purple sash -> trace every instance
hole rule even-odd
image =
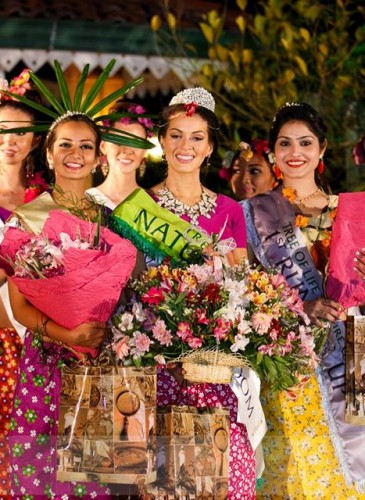
[[[250,200],[250,210],[246,210],[246,214],[253,219],[248,222],[248,227],[256,230],[256,235],[249,234],[249,240],[257,257],[261,261],[265,259],[285,276],[289,284],[297,289],[303,300],[312,300],[323,295],[322,279],[315,266],[300,230],[295,225],[295,215],[291,205],[286,198],[282,196],[281,190],[277,189],[264,195],[255,197]],[[325,356],[316,372],[324,407],[332,437],[345,478],[348,484],[354,483],[359,492],[365,491],[365,426],[355,426],[344,422],[345,403],[345,324],[339,321],[332,325],[331,335],[334,347],[330,354]],[[256,244],[259,240],[261,248]]]

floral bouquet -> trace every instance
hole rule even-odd
[[[303,304],[296,290],[290,288],[283,276],[272,270],[266,271],[256,267],[240,266],[226,269],[217,275],[209,265],[192,265],[184,269],[171,269],[166,263],[143,272],[137,280],[130,282],[134,293],[133,299],[112,316],[113,349],[123,364],[133,364],[137,366],[174,361],[192,362],[196,364],[217,364],[222,371],[223,366],[250,366],[276,390],[289,388],[299,383],[301,376],[316,367],[321,343],[324,336],[324,331],[311,325],[303,309]]]
[[[96,223],[83,220],[69,213],[59,210],[52,210],[41,233],[37,235],[11,226],[6,232],[0,248],[0,254],[10,278],[30,303],[57,323],[71,330],[83,322],[96,321],[107,321],[115,308],[122,290],[130,276],[135,264],[136,250],[131,243]]]

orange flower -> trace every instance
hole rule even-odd
[[[307,227],[309,222],[309,218],[302,215],[298,214],[295,219],[295,223],[296,227],[303,228]]]
[[[333,221],[336,217],[337,213],[337,208],[336,208],[332,210],[331,210],[329,214],[329,216]]]
[[[322,246],[326,248],[330,246],[331,240],[331,232],[327,231],[329,230],[324,230],[323,233],[323,237],[321,241],[322,245]]]
[[[296,197],[296,194],[294,189],[289,187],[283,187],[282,189],[282,193],[284,197],[288,199],[289,202],[291,202],[295,201]]]

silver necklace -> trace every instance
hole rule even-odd
[[[158,196],[159,198],[157,203],[162,207],[167,209],[179,216],[184,215],[188,216],[192,224],[198,226],[198,217],[203,216],[210,219],[216,208],[216,196],[206,192],[203,186],[201,186],[202,190],[200,200],[193,205],[188,205],[175,198],[174,194],[169,190],[165,183],[162,189],[158,190]]]

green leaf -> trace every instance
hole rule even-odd
[[[112,93],[104,98],[99,102],[92,108],[86,113],[90,116],[93,116],[111,103],[115,101],[124,95],[130,90],[136,86],[143,82],[143,78],[139,78]]]
[[[94,116],[88,111],[101,89],[108,77],[116,62],[116,59],[112,59],[107,65],[103,71],[98,77],[89,91],[85,97],[85,98],[80,109],[81,112],[86,113],[90,116]]]
[[[116,133],[102,132],[102,140],[116,144],[121,145],[143,149],[151,149],[156,146],[152,143],[146,140],[133,135],[134,134],[129,134],[118,129],[108,129],[112,131],[115,130],[119,131]]]
[[[32,80],[38,89],[41,93],[47,100],[49,103],[58,113],[60,115],[64,114],[65,110],[65,109],[62,105],[57,99],[54,95],[33,72],[30,72],[30,76]]]
[[[0,134],[13,133],[24,133],[31,132],[36,133],[48,131],[49,127],[50,123],[41,125],[40,124],[26,127],[19,127],[4,129],[0,129]],[[10,122],[5,122],[8,123]]]
[[[1,91],[5,94],[9,96],[13,97],[17,100],[36,110],[53,118],[53,119],[59,117],[58,113],[55,112],[46,107],[31,100],[23,96],[9,92],[10,91]]]
[[[54,65],[56,77],[58,84],[60,93],[63,103],[64,106],[66,110],[71,110],[72,108],[71,100],[66,80],[62,69],[59,62],[55,59],[54,64]]]
[[[76,110],[80,109],[82,98],[86,80],[88,75],[89,70],[89,66],[87,63],[83,69],[83,70],[78,81],[75,92],[73,105],[73,109]]]

